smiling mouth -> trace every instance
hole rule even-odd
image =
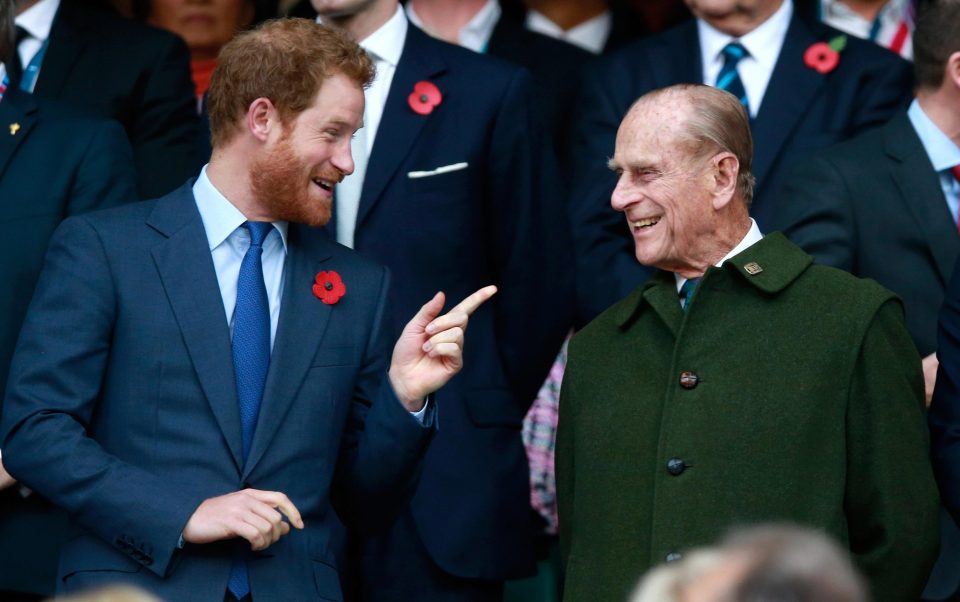
[[[641,230],[650,228],[656,225],[660,221],[661,217],[653,217],[649,218],[646,218],[630,222],[631,226],[634,230]]]
[[[335,186],[336,182],[329,180],[318,178],[313,178],[312,181],[313,183],[328,192],[332,192]]]

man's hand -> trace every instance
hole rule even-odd
[[[925,400],[927,408],[930,406],[932,399],[939,363],[935,353],[932,353],[922,359],[922,368],[924,380]]]
[[[246,489],[240,491],[209,499],[201,503],[189,520],[183,532],[184,541],[197,544],[203,544],[237,537],[241,537],[249,541],[254,552],[265,549],[290,532],[290,524],[301,530],[304,525],[298,510],[284,493]],[[289,524],[283,521],[283,516],[287,517]]]
[[[0,460],[0,490],[3,490],[15,484],[16,480],[6,471],[3,465],[2,460]]]
[[[437,293],[434,298],[425,304],[404,329],[395,346],[389,372],[390,382],[396,394],[407,410],[413,412],[421,410],[426,396],[442,387],[461,369],[463,364],[462,351],[465,332],[470,315],[483,303],[497,292],[496,286],[487,286],[469,296],[443,316],[438,317],[446,299],[442,292]]]

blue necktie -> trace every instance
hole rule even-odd
[[[737,70],[737,65],[741,59],[749,55],[748,51],[739,42],[731,42],[723,48],[722,53],[724,57],[724,63],[717,78],[716,87],[731,93],[736,96],[747,110],[749,115],[749,102],[741,79]]]
[[[681,287],[679,292],[680,302],[683,311],[686,312],[701,278],[693,278],[685,281]]]
[[[243,461],[247,460],[256,426],[270,360],[270,313],[262,266],[262,245],[273,226],[268,222],[247,222],[243,225],[250,231],[251,243],[242,261],[238,279],[236,304],[234,312],[232,349],[241,424]],[[250,593],[248,573],[245,555],[240,555],[234,559],[228,583],[228,591],[239,600]]]

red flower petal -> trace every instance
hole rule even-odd
[[[834,70],[837,66],[839,62],[839,54],[834,50],[825,42],[819,42],[808,47],[804,54],[804,61],[807,66],[822,74],[826,74]]]
[[[408,103],[412,110],[421,115],[426,115],[431,113],[434,108],[442,102],[442,94],[434,83],[427,81],[420,81],[415,84],[413,92],[408,97]]]
[[[346,293],[346,287],[338,273],[334,271],[322,271],[317,274],[315,278],[315,283],[312,287],[313,294],[324,303],[330,305],[337,303]]]

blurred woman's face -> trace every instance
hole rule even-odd
[[[254,6],[252,0],[150,0],[149,23],[176,33],[185,40],[194,59],[204,59],[215,58],[221,47],[231,40],[235,34],[250,26],[254,17]]]

